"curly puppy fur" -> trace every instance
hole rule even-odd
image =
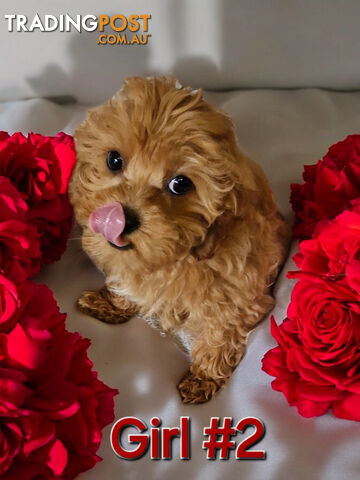
[[[163,331],[175,332],[181,329],[192,336],[191,366],[178,386],[183,401],[187,403],[205,403],[226,382],[244,354],[247,335],[274,305],[270,290],[287,251],[288,229],[278,212],[270,187],[261,169],[239,150],[232,121],[227,114],[216,109],[204,100],[202,92],[180,87],[173,77],[145,78],[135,77],[127,80],[121,90],[105,104],[89,111],[86,119],[75,132],[77,162],[70,185],[70,197],[74,206],[77,220],[83,229],[82,244],[87,253],[106,276],[105,287],[99,292],[84,292],[78,302],[80,309],[107,322],[124,321],[136,313],[146,316],[158,316]],[[121,251],[113,248],[101,234],[93,233],[88,226],[89,215],[97,208],[113,201],[129,206],[140,213],[141,227],[127,236],[134,248]],[[167,186],[168,180],[180,174],[192,179],[195,189],[182,196],[170,196]],[[119,173],[110,172],[106,163],[107,151],[118,150],[125,160],[125,168]]]

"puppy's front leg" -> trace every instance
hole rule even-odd
[[[189,370],[179,383],[178,388],[183,402],[192,404],[208,402],[213,396],[222,386],[226,384],[236,366],[237,366],[245,352],[245,340],[246,336],[239,332],[234,331],[224,332],[214,341],[211,331],[206,328],[202,335],[195,339],[192,348],[192,363]]]
[[[98,291],[84,291],[77,301],[77,305],[79,310],[104,322],[113,324],[126,322],[127,321],[138,312],[138,308],[136,304],[131,302],[124,297],[111,293],[105,286]]]

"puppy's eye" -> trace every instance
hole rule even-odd
[[[124,161],[120,153],[116,151],[112,150],[114,151],[109,151],[107,155],[107,165],[110,170],[116,172],[114,171],[119,171],[123,169],[124,165]]]
[[[191,180],[187,177],[182,175],[179,175],[170,180],[168,184],[168,189],[171,194],[176,195],[183,195],[185,194],[194,188],[194,186]]]

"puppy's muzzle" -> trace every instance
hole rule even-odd
[[[129,246],[130,242],[122,237],[125,235],[129,235],[135,231],[140,227],[140,220],[138,215],[134,210],[127,206],[123,206],[117,202],[112,202],[98,208],[91,213],[88,224],[90,229],[95,233],[99,233],[103,235],[106,240],[112,245],[120,248]]]

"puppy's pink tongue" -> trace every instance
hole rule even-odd
[[[89,228],[95,233],[100,233],[110,242],[120,247],[127,245],[129,243],[121,239],[121,235],[125,227],[125,217],[123,208],[121,204],[116,202],[112,202],[96,209],[91,214],[89,218]]]

